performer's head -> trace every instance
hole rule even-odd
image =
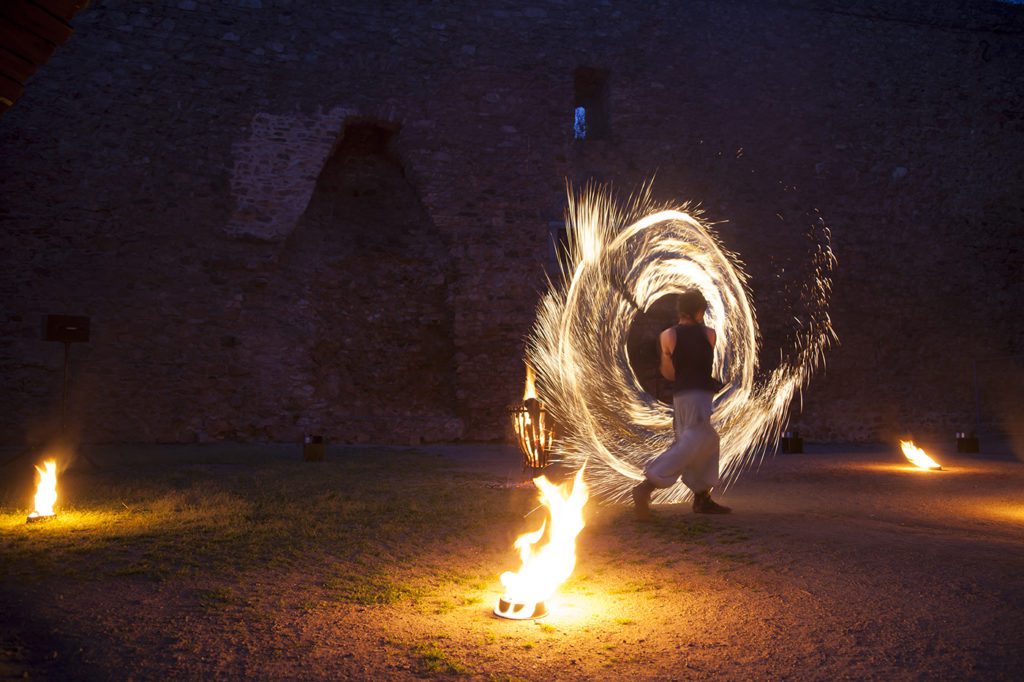
[[[677,296],[676,307],[678,315],[681,319],[685,318],[691,319],[699,323],[703,318],[708,306],[706,299],[698,289],[690,289],[685,291]]]

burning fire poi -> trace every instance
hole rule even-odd
[[[921,469],[934,470],[941,470],[941,466],[922,449],[918,447],[911,441],[901,441],[901,448],[904,455],[910,462]]]
[[[583,479],[583,467],[574,476],[571,492],[550,482],[544,475],[533,479],[540,492],[540,502],[550,513],[550,523],[543,523],[538,530],[520,535],[513,545],[519,552],[522,565],[517,572],[506,572],[500,576],[505,591],[494,611],[496,615],[506,618],[522,620],[541,617],[547,613],[545,602],[572,573],[576,564],[575,539],[585,526],[582,511],[588,499],[588,489]],[[546,544],[540,544],[546,530],[549,538]]]
[[[55,460],[47,460],[41,469],[39,465],[34,466],[39,474],[39,479],[34,500],[34,510],[28,516],[29,521],[39,520],[55,516],[54,508],[57,498],[56,484],[57,480],[56,464]]]
[[[727,483],[775,442],[784,427],[790,402],[822,362],[825,350],[835,338],[827,311],[834,257],[829,247],[829,230],[820,221],[812,228],[817,247],[813,255],[814,278],[804,284],[802,296],[805,306],[793,348],[769,375],[754,380],[758,367],[759,333],[744,273],[736,257],[722,248],[710,227],[688,205],[668,206],[653,202],[649,184],[623,204],[616,200],[608,188],[589,186],[577,197],[569,188],[568,251],[562,263],[562,278],[553,281],[540,303],[527,350],[527,361],[544,380],[540,397],[566,431],[555,444],[555,454],[570,466],[591,459],[590,480],[593,493],[614,500],[626,500],[647,461],[661,452],[673,441],[672,409],[644,391],[628,360],[627,339],[632,321],[661,297],[697,287],[709,302],[707,322],[717,333],[713,372],[727,383],[716,397],[713,423],[721,438],[722,479]],[[655,493],[655,502],[678,502],[687,498],[691,492],[681,483]]]

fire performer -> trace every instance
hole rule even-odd
[[[677,302],[678,324],[663,331],[660,336],[660,373],[673,384],[674,425],[675,439],[669,448],[647,464],[644,471],[645,479],[632,489],[636,515],[642,521],[650,518],[650,496],[655,489],[671,487],[681,476],[683,483],[693,491],[693,509],[694,513],[715,514],[730,513],[730,509],[711,500],[710,491],[719,481],[719,437],[711,423],[713,395],[721,385],[711,376],[716,332],[703,324],[708,302],[699,290],[691,289],[679,295]]]

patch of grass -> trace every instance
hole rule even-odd
[[[206,590],[200,592],[199,601],[200,605],[207,609],[222,609],[237,602],[237,598],[232,588],[228,587],[220,587]]]
[[[430,674],[447,674],[462,675],[468,673],[468,669],[460,662],[454,659],[434,641],[414,646],[411,651],[417,659],[422,672]]]
[[[218,449],[181,448],[182,457],[165,457],[159,449],[133,458],[128,447],[120,467],[102,458],[100,468],[69,473],[61,482],[56,521],[26,526],[23,506],[24,490],[1,477],[0,510],[0,585],[21,585],[29,579],[41,588],[73,577],[83,591],[107,587],[153,591],[140,580],[177,581],[160,587],[177,608],[210,622],[224,622],[226,639],[248,637],[247,631],[271,632],[264,619],[278,623],[310,611],[358,619],[361,609],[410,614],[409,602],[423,610],[412,619],[476,607],[494,598],[499,571],[518,565],[511,541],[531,525],[524,522],[522,512],[535,506],[533,490],[489,490],[480,483],[485,477],[454,476],[433,457],[368,449],[314,464],[278,457],[250,456],[244,446],[224,457]],[[437,632],[437,623],[459,622],[459,618],[434,618],[430,628],[392,650],[424,675],[468,675],[467,666],[460,656],[477,666],[459,632],[458,646]],[[525,658],[519,635],[506,637],[507,628],[489,634],[469,632],[473,643],[510,650]],[[525,648],[539,647],[557,629],[542,623]],[[606,569],[587,566],[593,577]],[[581,574],[583,583],[593,586],[595,581]],[[474,616],[483,630],[489,622]],[[165,626],[148,624],[153,633]]]
[[[478,585],[480,590],[486,588],[486,583],[478,573],[462,572],[453,571],[449,565],[435,564],[424,565],[424,568],[428,569],[433,584],[438,585],[449,583],[456,586],[465,587],[472,587]]]
[[[635,620],[628,618],[618,617],[614,619],[616,623],[622,625],[630,625],[635,624]]]
[[[543,632],[550,634],[558,632],[558,629],[553,626],[549,624],[540,622],[536,622],[537,627]]]
[[[25,525],[28,480],[0,482],[0,578],[40,580],[68,576],[89,579],[130,576],[165,580],[173,576],[240,575],[253,568],[286,570],[315,561],[367,566],[367,573],[379,572],[381,565],[411,565],[411,558],[447,542],[492,534],[496,524],[520,525],[518,491],[466,495],[466,487],[477,479],[463,475],[453,476],[438,458],[412,452],[347,451],[315,465],[269,454],[258,447],[239,446],[232,450],[211,452],[201,447],[167,448],[135,454],[129,446],[103,456],[100,470],[67,472],[61,478],[56,520],[43,524]],[[354,603],[389,603],[407,592],[402,585],[373,584],[354,583],[346,592]],[[485,579],[479,573],[443,576],[455,584],[486,587]],[[395,470],[415,470],[418,474],[395,491],[392,481]],[[445,509],[443,524],[435,510]]]
[[[751,539],[749,531],[743,528],[731,526],[724,526],[719,529],[714,538],[721,544],[735,544],[748,541]]]
[[[453,599],[445,598],[434,599],[431,603],[434,607],[433,612],[439,615],[450,613],[457,609],[482,603],[483,599],[477,595],[463,595]],[[414,599],[416,592],[414,591]]]
[[[406,598],[417,599],[421,592],[414,586],[395,582],[388,577],[383,575],[351,573],[344,573],[328,579],[324,584],[330,597],[337,601],[344,603],[368,606],[392,604]]]
[[[753,565],[757,563],[757,557],[755,554],[747,552],[731,552],[715,551],[712,555],[717,558],[743,565]]]
[[[434,602],[435,606],[434,613],[441,615],[448,613],[455,610],[456,606],[453,602],[447,599],[441,599]]]
[[[611,594],[621,594],[638,593],[661,590],[662,584],[652,581],[644,580],[638,581],[628,581],[621,586],[610,590]]]
[[[715,532],[716,528],[709,520],[703,517],[681,516],[674,516],[660,520],[654,524],[650,524],[651,528],[660,535],[670,535],[674,539],[695,539],[704,538]]]

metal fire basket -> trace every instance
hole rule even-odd
[[[786,430],[783,434],[780,440],[780,448],[783,453],[790,454],[800,454],[804,452],[804,442],[798,431],[794,430]]]
[[[980,452],[979,438],[972,432],[956,432],[956,448],[958,453],[976,454]]]
[[[538,472],[548,466],[551,448],[554,438],[554,428],[553,421],[543,404],[535,398],[527,398],[522,405],[508,408],[518,446],[523,456],[523,465],[524,471]]]
[[[494,614],[499,617],[514,620],[532,620],[542,618],[548,614],[548,610],[544,602],[538,602],[531,604],[524,604],[511,602],[503,597],[499,601],[494,610]]]
[[[314,435],[308,434],[303,436],[303,457],[304,461],[323,461],[325,457],[326,447],[326,438],[322,435]]]

